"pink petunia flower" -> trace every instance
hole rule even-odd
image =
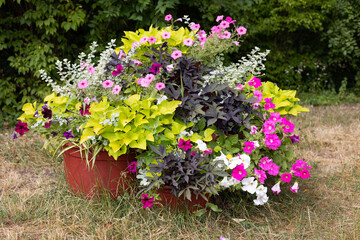
[[[93,74],[95,73],[96,70],[97,69],[92,66],[90,66],[87,68],[90,73]]]
[[[294,130],[295,125],[290,121],[286,119],[286,118],[285,116],[282,120],[281,125],[284,125],[282,129],[283,129],[284,133],[292,133]]]
[[[147,74],[144,79],[143,77],[140,83],[141,86],[144,87],[149,87],[149,86],[153,80],[155,76],[152,74]]]
[[[205,43],[207,40],[207,38],[205,36],[201,36],[200,38],[199,36],[199,40],[201,43]]]
[[[161,89],[165,88],[165,84],[162,82],[160,82],[156,84],[155,88],[160,91]]]
[[[230,22],[228,23],[233,23],[237,21],[235,19],[234,21],[231,17],[227,16],[229,17],[226,17],[225,21]]]
[[[203,152],[206,154],[211,154],[212,153],[212,149],[208,148],[210,149],[207,149]]]
[[[170,72],[171,71],[174,69],[174,65],[172,64],[166,66],[166,70]]]
[[[115,85],[112,90],[112,93],[116,95],[120,93],[118,92],[120,92],[122,88],[118,85]]]
[[[281,191],[280,186],[280,182],[277,183],[270,189],[274,192],[272,193],[276,193],[279,194]]]
[[[166,32],[163,32],[161,36],[162,36],[163,39],[167,39],[170,38],[171,33],[170,35],[170,33],[165,31]]]
[[[190,26],[191,30],[195,31],[196,30],[200,29],[200,24],[198,24],[192,23]]]
[[[276,150],[277,150],[280,145],[281,145],[281,141],[277,135],[278,134],[268,134],[266,135],[265,136],[265,143],[269,149]]]
[[[182,150],[186,151],[192,148],[192,143],[191,145],[190,140],[189,138],[186,142],[185,140],[180,138],[179,141],[178,147],[181,149],[184,149]]]
[[[218,22],[222,20],[223,20],[224,16],[222,15],[218,16],[217,17],[216,22]]]
[[[233,41],[233,43],[237,46],[239,46],[239,42],[237,41]]]
[[[280,113],[274,112],[272,113],[270,113],[269,121],[270,120],[276,122],[281,122],[282,120],[282,116],[281,118]]]
[[[255,102],[261,102],[263,97],[262,93],[258,90],[255,90],[253,93],[255,98],[259,99],[258,100],[258,101]]]
[[[200,30],[200,31],[196,33],[200,36],[205,36],[206,34],[206,32],[204,30]]]
[[[291,181],[292,175],[291,173],[283,173],[281,176],[281,180],[288,183]]]
[[[310,174],[308,170],[306,169],[305,169],[301,171],[300,174],[301,179],[305,179],[310,177]]]
[[[113,76],[118,76],[123,70],[123,68],[121,64],[118,64],[116,67],[117,70],[114,70],[112,73]]]
[[[192,39],[188,38],[189,39],[185,39],[183,42],[184,45],[188,46],[192,46],[194,43],[194,41]]]
[[[157,39],[156,37],[151,36],[150,38],[149,36],[148,42],[152,44],[152,43],[156,43]]]
[[[114,82],[110,80],[107,80],[102,83],[102,84],[104,88],[109,88],[113,87],[114,83]]]
[[[268,170],[268,174],[271,175],[275,176],[278,175],[280,168],[277,164],[273,163],[272,162]]]
[[[235,179],[240,181],[241,180],[247,175],[247,173],[244,167],[244,165],[242,162],[240,165],[236,166],[233,170],[232,175]]]
[[[15,131],[15,132],[20,134],[21,136],[28,131],[29,131],[27,123],[20,121],[16,124]]]
[[[267,178],[265,171],[256,169],[255,167],[254,169],[255,175],[258,177],[259,181],[259,182],[263,184],[264,182]]]
[[[171,14],[169,14],[165,16],[165,21],[169,21],[173,18]]]
[[[259,79],[255,77],[254,77],[250,79],[248,83],[250,87],[251,86],[255,86],[253,87],[257,88],[259,87],[262,86],[262,84],[260,80],[261,79]]]
[[[272,103],[271,102],[272,99],[270,98],[266,98],[263,100],[267,103],[264,104],[264,109],[266,110],[275,109],[275,105],[276,104]]]
[[[294,184],[290,189],[292,192],[297,193],[299,189],[298,183],[296,181]]]
[[[224,36],[223,38],[226,39],[230,39],[231,37],[231,33],[227,31],[224,31],[223,37]]]
[[[229,27],[230,26],[229,22],[225,21],[223,21],[218,25],[223,29],[225,29]]]
[[[140,40],[140,44],[142,44],[147,42],[149,38],[147,37],[142,37]]]
[[[129,163],[128,162],[127,167],[128,171],[132,173],[136,173],[137,169],[136,171],[137,165],[137,161],[133,161]]]
[[[270,170],[271,167],[273,163],[273,160],[268,158],[269,157],[265,157],[261,159],[260,158],[260,163],[258,164],[261,169],[262,167],[262,169],[267,171]]]
[[[88,86],[88,82],[85,80],[81,80],[78,84],[78,88],[80,89],[84,89]]]
[[[88,97],[87,96],[84,100],[85,103],[89,103],[90,102],[90,98]]]
[[[266,135],[269,134],[274,133],[276,129],[275,124],[275,122],[271,121],[265,121],[264,125],[263,123],[263,127],[262,129],[265,135],[266,133]]]
[[[245,27],[241,26],[240,27],[236,29],[236,30],[238,34],[238,35],[242,35],[246,34],[247,30]]]
[[[135,59],[133,59],[134,64],[135,64],[139,66],[143,63],[142,62]]]
[[[242,90],[244,89],[244,84],[243,86],[240,82],[240,84],[236,86],[237,89]]]
[[[143,208],[147,208],[147,207],[151,208],[153,206],[154,198],[155,197],[150,198],[149,199],[148,194],[142,194],[142,199],[141,199],[143,204]]]
[[[181,57],[182,57],[182,51],[178,50],[176,50],[172,52],[171,57],[175,60]]]
[[[244,146],[243,151],[249,154],[251,154],[252,150],[256,149],[255,148],[254,142],[250,141],[244,143],[245,147]]]
[[[216,34],[220,34],[220,33],[222,30],[223,29],[219,26],[213,26],[211,29],[211,31],[213,34],[218,33]]]

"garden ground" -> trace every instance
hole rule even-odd
[[[173,212],[165,208],[142,209],[140,200],[134,196],[125,196],[114,202],[107,197],[96,200],[85,200],[74,195],[68,191],[61,161],[51,161],[48,153],[42,149],[43,140],[37,136],[29,134],[15,140],[11,139],[12,132],[8,129],[0,132],[0,239],[218,239],[221,235],[232,240],[237,239],[360,239],[360,118],[360,104],[344,104],[321,107],[310,107],[310,113],[304,113],[294,121],[301,135],[301,142],[295,149],[297,158],[304,158],[312,165],[311,178],[300,183],[299,193],[295,194],[288,190],[289,186],[283,185],[281,195],[270,194],[269,204],[258,207],[235,196],[227,196],[225,201],[214,200],[224,209],[222,213],[208,212],[199,217],[187,212]]]

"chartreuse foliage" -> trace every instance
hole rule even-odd
[[[150,98],[140,101],[140,95],[132,95],[129,98],[117,103],[109,103],[105,97],[100,103],[92,102],[90,109],[91,114],[88,119],[87,123],[83,125],[83,133],[79,143],[84,143],[88,138],[94,135],[100,136],[108,140],[109,144],[105,148],[115,159],[126,152],[129,148],[136,148],[144,150],[147,148],[147,142],[154,142],[156,136],[163,132],[166,126],[170,126],[175,125],[173,118],[174,113],[177,107],[181,102],[179,101],[163,101],[159,104],[154,104],[155,98]],[[113,116],[117,116],[115,124],[109,125],[104,124],[104,121],[111,118]]]

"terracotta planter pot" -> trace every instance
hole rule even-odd
[[[88,198],[91,198],[98,195],[99,193],[109,191],[112,197],[115,198],[130,188],[133,184],[135,177],[136,176],[127,170],[127,164],[132,161],[136,161],[135,154],[129,154],[120,156],[117,160],[109,156],[105,150],[100,151],[95,160],[94,167],[89,169],[87,165],[85,156],[80,154],[79,148],[75,147],[63,152],[65,176],[71,190]],[[68,147],[72,145],[68,143],[63,147]],[[87,159],[91,159],[90,155]]]
[[[192,212],[206,207],[206,203],[208,202],[199,195],[197,199],[195,195],[191,196],[192,201],[189,201],[183,194],[179,197],[177,197],[171,193],[171,187],[169,186],[164,186],[157,191],[157,192],[161,198],[161,202],[160,199],[158,202],[162,204],[164,206],[168,206],[173,209],[182,209],[186,208],[190,210]],[[206,196],[209,201],[209,197],[207,194]]]

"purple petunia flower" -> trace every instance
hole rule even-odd
[[[293,144],[298,143],[299,143],[300,137],[296,135],[291,135],[293,136],[289,136],[290,139]]]
[[[113,76],[118,76],[123,70],[123,68],[121,64],[117,65],[116,68],[118,70],[114,70],[112,73]]]
[[[163,66],[159,64],[155,62],[155,64],[154,62],[150,69],[151,70],[149,71],[155,75],[158,73],[160,73],[160,68]]]
[[[80,109],[81,116],[87,115],[91,115],[90,111],[89,113],[90,105],[88,104],[86,104],[85,109],[81,106]]]
[[[66,139],[73,138],[74,138],[74,137],[71,130],[67,131],[66,130],[63,134],[64,137],[66,137]]]
[[[52,111],[46,107],[43,107],[43,109],[42,113],[44,118],[51,119],[52,117]]]
[[[17,136],[15,130],[12,136],[12,139],[17,139]]]
[[[54,136],[56,136],[59,131],[60,130],[55,130],[57,131],[53,131],[50,133]]]
[[[142,199],[141,199],[143,204],[143,208],[147,208],[147,207],[151,208],[153,206],[154,198],[155,197],[150,198],[149,199],[148,194],[142,194]]]
[[[21,136],[24,135],[25,132],[29,131],[28,126],[27,128],[27,123],[20,121],[16,124],[15,131],[15,132],[20,134]]]
[[[128,166],[128,171],[132,173],[136,173],[137,163],[137,161],[133,161],[129,163],[128,162],[127,168]]]

